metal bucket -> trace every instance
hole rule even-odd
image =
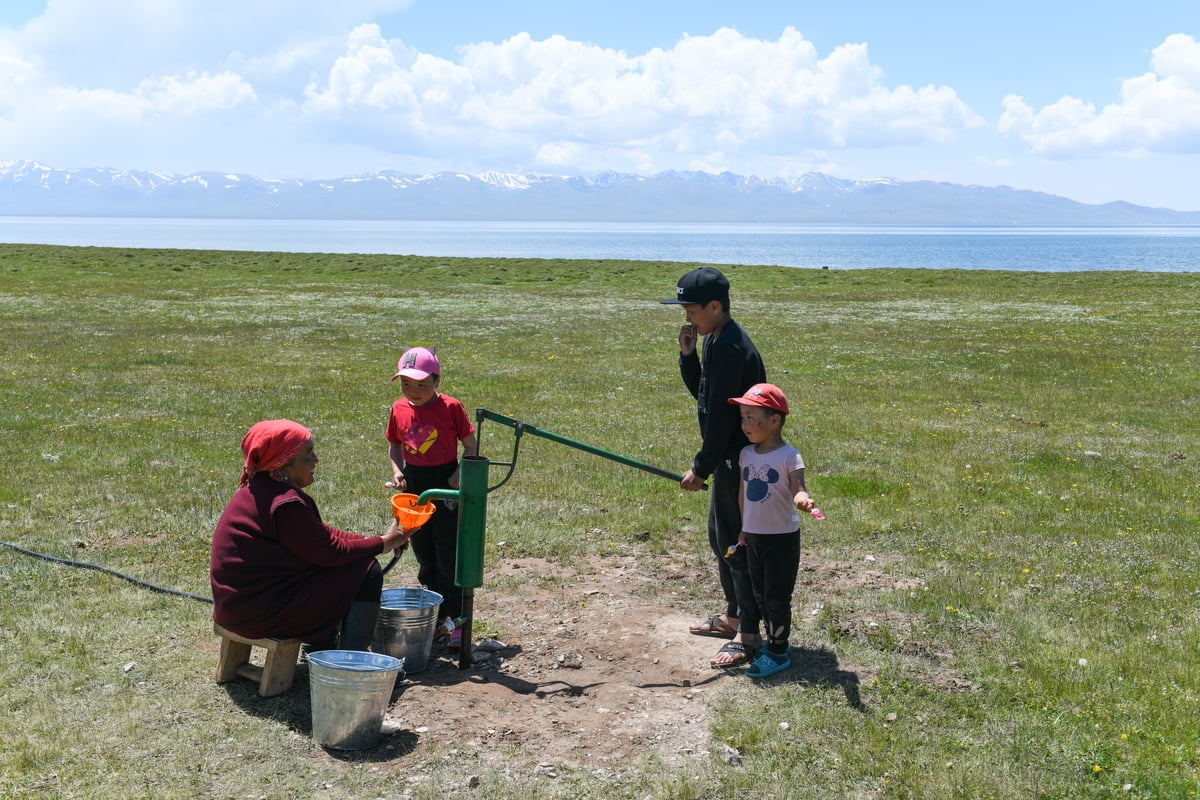
[[[361,750],[374,746],[381,735],[383,720],[398,674],[404,666],[403,660],[386,655],[361,651],[341,650],[326,650],[308,654],[310,680],[313,738],[323,747],[339,750]]]
[[[427,668],[437,624],[437,611],[444,598],[441,594],[428,589],[417,587],[383,589],[372,647],[373,651],[404,659],[407,673],[420,672]]]

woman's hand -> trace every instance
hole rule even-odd
[[[386,553],[408,544],[411,537],[412,533],[405,530],[397,521],[393,520],[388,528],[381,537],[384,543],[384,548],[383,552]]]

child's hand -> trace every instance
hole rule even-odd
[[[392,480],[384,484],[385,488],[392,489],[403,493],[407,488],[406,481],[402,473],[399,473],[394,476]]]
[[[744,531],[739,536],[739,538],[737,542],[726,549],[724,556],[727,559],[731,558],[736,552],[740,548],[747,544],[747,537]]]
[[[797,509],[804,512],[811,512],[815,504],[806,491],[799,491],[794,498],[794,502]]]

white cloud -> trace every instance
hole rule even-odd
[[[18,101],[31,82],[35,78],[36,72],[33,65],[16,55],[0,51],[0,113]]]
[[[1168,37],[1153,53],[1151,63],[1154,71],[1122,81],[1119,101],[1097,110],[1094,104],[1072,97],[1065,97],[1036,111],[1020,96],[1010,95],[1003,100],[1004,111],[997,125],[998,131],[1020,141],[1032,152],[1054,158],[1082,157],[1103,153],[1138,157],[1151,153],[1200,153],[1200,43],[1190,36],[1177,34]]]
[[[219,75],[201,75],[175,76],[143,81],[131,93],[105,89],[53,88],[40,94],[40,102],[35,105],[26,103],[18,116],[27,121],[45,121],[53,119],[65,127],[75,130],[81,120],[103,120],[133,124],[143,123],[149,115],[181,117],[229,110],[255,99],[253,89],[237,75],[226,73]]]
[[[329,36],[338,41],[364,19],[406,8],[413,0],[252,0],[127,0],[119,3],[106,0],[48,0],[45,14],[30,22],[21,37],[27,46],[44,57],[46,70],[67,81],[84,83],[114,74],[202,71],[218,71],[226,67],[224,60],[245,53],[259,57]]]
[[[375,146],[434,152],[467,144],[513,163],[569,168],[591,160],[598,151],[617,158],[613,168],[628,168],[630,161],[665,169],[673,163],[720,162],[733,169],[746,165],[749,151],[783,158],[807,147],[884,147],[902,143],[943,141],[981,122],[949,87],[887,87],[863,44],[841,47],[820,60],[813,45],[790,27],[775,42],[749,38],[728,27],[708,36],[685,36],[673,48],[634,55],[553,36],[538,41],[523,33],[503,41],[465,46],[458,62],[413,53],[400,42],[386,40],[377,25],[358,27],[324,80],[307,88],[304,110],[315,119],[332,115],[358,129],[359,142],[373,133]]]
[[[1200,90],[1200,46],[1193,37],[1181,34],[1175,34],[1168,37],[1152,54],[1152,65],[1156,73],[1163,75],[1174,76],[1194,90]]]
[[[174,113],[185,115],[231,109],[244,104],[254,102],[256,98],[253,88],[241,77],[229,71],[216,75],[189,75],[182,78],[175,76],[143,81],[136,89],[135,95],[147,101],[152,109],[161,113]]]
[[[322,89],[311,83],[306,90],[308,111],[315,114],[337,113],[345,109],[402,111],[416,106],[407,68],[397,60],[397,52],[383,38],[378,25],[359,26],[349,35],[346,54],[338,58],[329,71],[326,89]]]

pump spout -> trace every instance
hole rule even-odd
[[[446,489],[428,489],[420,494],[417,500],[417,505],[423,505],[434,499],[441,499],[458,500],[460,496],[460,490]]]

